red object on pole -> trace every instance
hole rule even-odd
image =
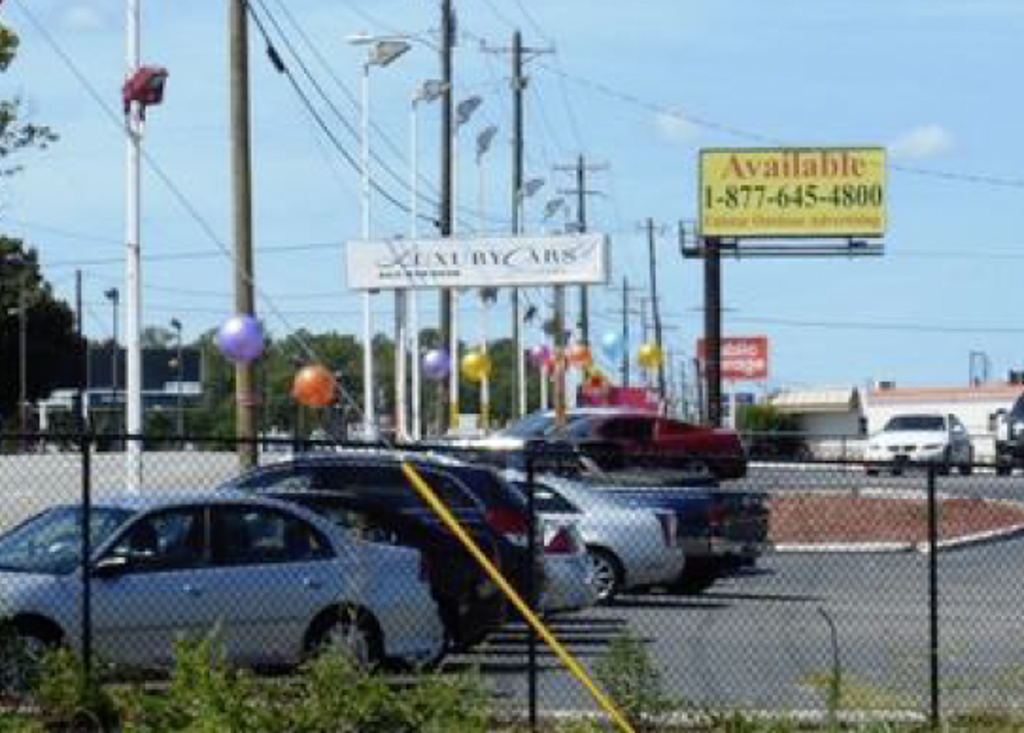
[[[141,107],[140,116],[144,118],[146,107],[161,103],[168,72],[165,68],[156,66],[141,66],[135,72],[122,86],[122,97],[124,105],[124,114],[128,114],[132,102],[137,102]]]

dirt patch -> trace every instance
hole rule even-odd
[[[773,544],[862,543],[871,542],[919,543],[928,541],[927,502],[923,499],[854,496],[849,495],[802,494],[797,496],[773,496],[770,501],[770,539]],[[940,541],[962,538],[966,536],[1024,525],[1024,507],[976,498],[947,498],[940,501],[938,529]]]

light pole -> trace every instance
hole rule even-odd
[[[486,210],[485,201],[485,181],[483,163],[483,158],[489,150],[498,130],[497,126],[489,125],[476,136],[476,154],[475,158],[478,176],[478,215],[483,223]],[[489,369],[485,369],[481,380],[480,393],[480,405],[481,427],[485,433],[489,431],[490,415],[490,400]],[[481,290],[482,304],[485,310],[484,317],[480,319],[481,329],[481,347],[485,362],[488,358],[488,336],[486,327],[488,319],[487,309],[491,302],[488,290],[493,293],[493,289]]]
[[[418,106],[419,102],[429,103],[437,100],[444,94],[446,86],[438,80],[426,80],[412,94],[410,109],[410,235],[414,247],[418,234]],[[414,288],[409,291],[409,329],[411,333],[411,388],[412,392],[411,411],[411,437],[418,441],[422,434],[420,370],[420,357],[418,291]],[[404,389],[404,374],[401,387]],[[402,361],[403,367],[405,362],[404,354]]]
[[[131,437],[126,445],[126,486],[129,491],[137,491],[141,482],[141,434],[143,429],[141,333],[141,230],[140,219],[141,177],[140,173],[141,147],[145,116],[147,107],[161,103],[168,73],[162,67],[140,66],[140,19],[139,0],[126,0],[126,63],[127,77],[122,87],[126,140],[125,169],[126,184],[125,257],[126,325],[126,406],[127,432]]]
[[[557,284],[554,288],[554,300],[553,331],[555,352],[556,356],[562,353],[564,346],[564,286]],[[554,404],[557,426],[563,427],[565,415],[565,369],[558,369],[555,374],[557,378],[554,388]],[[566,200],[560,196],[546,202],[542,219],[547,222],[557,213],[566,208]],[[541,410],[548,409],[547,389],[549,382],[549,377],[546,365],[541,365],[540,369],[541,381]]]
[[[460,410],[459,406],[460,362],[458,327],[458,309],[459,293],[457,288],[451,288],[451,308],[449,352],[451,359],[451,366],[449,374],[449,394],[450,398],[449,425],[450,431],[458,428]],[[458,133],[460,128],[469,121],[474,113],[482,103],[482,98],[474,95],[464,99],[456,105],[456,118],[452,133],[452,179],[452,210],[457,213],[458,208]],[[453,215],[450,228],[452,238],[457,235],[457,215]]]
[[[118,318],[120,294],[118,288],[114,287],[104,291],[105,297],[112,303],[112,334],[111,377],[111,409],[113,432],[117,433],[116,426],[116,411],[118,384],[117,375],[119,343],[118,342]]]
[[[177,431],[180,447],[184,448],[184,423],[183,400],[183,378],[184,374],[183,365],[183,354],[182,323],[176,318],[172,318],[169,323],[176,332],[177,352],[176,358],[177,374],[176,380],[177,388],[177,406]]]
[[[519,392],[518,397],[518,412],[520,416],[527,414],[527,399],[525,360],[521,341],[514,340],[517,380]],[[524,182],[520,187],[516,197],[516,203],[518,210],[516,219],[518,226],[517,236],[521,234],[523,226],[523,211],[525,199],[530,198],[542,188],[545,182],[544,178],[533,178]],[[517,333],[519,326],[518,321],[516,327]]]
[[[360,129],[361,207],[361,238],[367,242],[370,237],[371,209],[370,160],[369,92],[370,68],[374,66],[386,67],[410,49],[410,44],[402,40],[359,35],[349,37],[348,41],[355,45],[366,45],[368,49],[367,58],[362,66],[360,111],[361,125]],[[371,296],[369,290],[363,293],[363,324],[364,346],[363,356],[364,438],[372,439],[377,435],[373,389],[373,358]]]

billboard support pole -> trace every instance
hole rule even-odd
[[[716,238],[710,237],[703,240],[704,259],[705,323],[704,327],[706,352],[705,359],[706,401],[706,414],[708,423],[716,428],[722,426],[721,384],[721,268],[720,241]]]

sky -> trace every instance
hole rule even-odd
[[[702,263],[679,256],[678,222],[692,232],[697,209],[697,160],[703,147],[884,145],[888,152],[885,256],[724,260],[723,335],[768,335],[771,379],[735,385],[749,391],[865,384],[877,380],[919,385],[967,384],[972,351],[984,355],[992,380],[1024,366],[1024,289],[1017,287],[1024,267],[1024,118],[1015,70],[1021,68],[1024,4],[1016,0],[634,0],[628,3],[587,0],[455,0],[459,44],[455,56],[454,98],[480,95],[484,104],[459,135],[459,226],[508,231],[511,145],[510,46],[513,30],[521,30],[526,46],[525,177],[544,177],[546,185],[526,204],[526,230],[556,231],[563,215],[543,221],[544,204],[576,185],[566,168],[582,154],[589,165],[588,228],[608,234],[613,247],[610,286],[591,289],[591,340],[621,329],[622,278],[635,288],[629,308],[637,312],[649,283],[645,221],[653,218],[666,347],[676,364],[692,359],[703,325]],[[275,337],[299,329],[359,334],[361,298],[345,286],[344,245],[360,232],[359,172],[344,156],[358,160],[359,80],[364,49],[346,41],[357,33],[413,36],[413,50],[371,78],[373,177],[403,207],[409,198],[410,98],[417,83],[440,75],[435,45],[440,3],[413,0],[255,0],[250,4],[315,111],[318,121],[285,76],[274,71],[258,27],[250,23],[256,310]],[[23,173],[2,183],[0,230],[38,250],[45,278],[71,303],[76,269],[83,272],[86,334],[108,339],[114,320],[103,290],[124,286],[125,148],[119,93],[125,74],[125,4],[117,0],[0,0],[0,19],[22,38],[18,59],[0,79],[0,98],[20,96],[29,120],[51,126],[61,137],[49,150],[22,155]],[[142,61],[169,69],[165,101],[147,115],[142,199],[143,325],[166,326],[176,317],[188,341],[232,316],[231,211],[226,3],[207,0],[141,1]],[[418,111],[419,193],[437,197],[439,114],[435,104]],[[466,295],[462,307],[466,338],[509,333],[508,298],[482,316],[475,295]],[[377,195],[371,205],[374,236],[407,234],[409,215]],[[478,170],[472,140],[489,124],[500,129]],[[391,329],[392,298],[373,299],[377,326]],[[437,323],[436,297],[421,298],[424,324]],[[542,307],[550,292],[527,290],[527,301]],[[526,327],[527,344],[541,341],[538,325]],[[633,313],[630,333],[641,333],[640,317]]]

